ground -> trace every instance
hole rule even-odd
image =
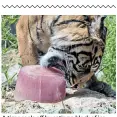
[[[8,70],[7,71],[7,78],[6,77],[6,71],[5,74],[3,69],[2,72],[2,101],[1,99],[2,107],[2,113],[13,113],[11,114],[20,113],[39,113],[43,114],[47,113],[51,114],[63,113],[76,113],[87,114],[91,113],[100,114],[109,114],[116,113],[116,100],[112,98],[107,97],[104,95],[97,92],[86,89],[73,90],[71,89],[66,89],[67,93],[68,93],[64,100],[60,102],[56,103],[43,103],[35,102],[27,100],[23,101],[18,101],[20,102],[15,101],[14,96],[14,87],[9,88],[10,84],[10,81],[8,85],[8,78],[12,78],[13,75],[14,82],[17,78],[17,75],[14,76],[14,74],[18,73],[21,67],[18,63],[20,62],[20,60],[18,54],[16,50],[15,50],[8,52],[2,56],[3,62],[2,60],[2,64],[7,66]]]
[[[56,103],[42,103],[30,101],[29,100],[21,101],[18,102],[14,100],[14,98],[13,91],[9,91],[6,93],[6,97],[2,99],[2,112],[5,113],[10,113],[14,114],[19,113],[37,113],[46,114],[68,113],[78,113],[87,114],[91,113],[96,114],[109,114],[116,113],[116,100],[111,98],[108,98],[103,95],[93,91],[91,91],[87,89],[80,89],[80,90],[73,93],[73,92],[75,91],[69,91],[72,92],[73,94],[69,94],[63,101]],[[71,89],[66,89],[69,90]]]

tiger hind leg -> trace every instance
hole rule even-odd
[[[116,91],[114,91],[111,87],[111,86],[104,82],[100,81],[99,82],[94,74],[91,79],[86,83],[86,88],[90,88],[88,89],[99,92],[104,94],[109,97],[113,97],[116,98]]]

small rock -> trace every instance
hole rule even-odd
[[[58,113],[65,114],[65,113],[68,114],[74,113],[70,110],[68,109],[60,109]]]

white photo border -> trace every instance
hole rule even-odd
[[[74,3],[73,0],[61,0],[57,1],[53,0],[43,0],[41,1],[37,0],[27,1],[22,0],[18,1],[14,0],[10,1],[11,0],[3,0],[2,2],[1,0],[0,11],[0,15],[58,15],[58,14],[65,15],[79,15],[83,14],[88,15],[115,15],[117,16],[117,5],[116,0],[97,0],[99,1],[91,0],[84,0],[78,1],[80,0],[74,0]],[[37,114],[29,113],[31,114],[6,114],[0,113],[0,116],[3,117],[41,117],[79,117],[111,117],[109,116],[116,117],[117,115],[117,114],[77,114],[79,115],[73,114],[69,114],[71,115],[65,114],[67,115],[61,114]],[[0,31],[0,40],[1,38],[1,29]],[[5,8],[2,6],[7,6],[5,5],[9,5]],[[0,48],[0,56],[1,54],[1,46]],[[0,58],[0,65],[1,65],[1,56]],[[117,22],[117,18],[116,19],[116,24],[117,24]],[[1,27],[1,22],[0,24],[0,29]],[[0,47],[1,45],[1,40],[0,42]],[[0,107],[0,112],[1,110],[1,105]],[[0,22],[1,20],[1,16],[0,17]],[[116,30],[116,35],[117,34],[117,30]],[[117,42],[116,40],[116,44],[117,46]],[[117,56],[117,52],[116,50],[116,54]],[[117,70],[117,66],[116,64],[116,68]],[[1,72],[0,73],[0,77],[1,76]],[[14,6],[19,5],[16,7]],[[0,70],[1,71],[1,66],[0,69]],[[22,6],[21,8],[19,7]],[[117,62],[117,57],[116,60]],[[1,90],[0,93],[1,95]],[[117,108],[116,111],[117,113]],[[116,28],[117,29],[117,25]],[[117,47],[116,48],[117,50]],[[117,78],[117,75],[116,76]],[[117,82],[116,83],[117,85]]]

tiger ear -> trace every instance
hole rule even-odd
[[[107,32],[107,29],[104,25],[104,21],[106,17],[105,15],[97,15],[93,16],[90,16],[90,23],[91,25],[89,27],[89,33],[91,37],[96,37],[100,38],[105,41]]]
[[[104,25],[104,21],[106,17],[107,16],[102,16],[104,17],[101,17],[100,30],[100,38],[105,42],[106,37],[107,33],[107,29]]]

